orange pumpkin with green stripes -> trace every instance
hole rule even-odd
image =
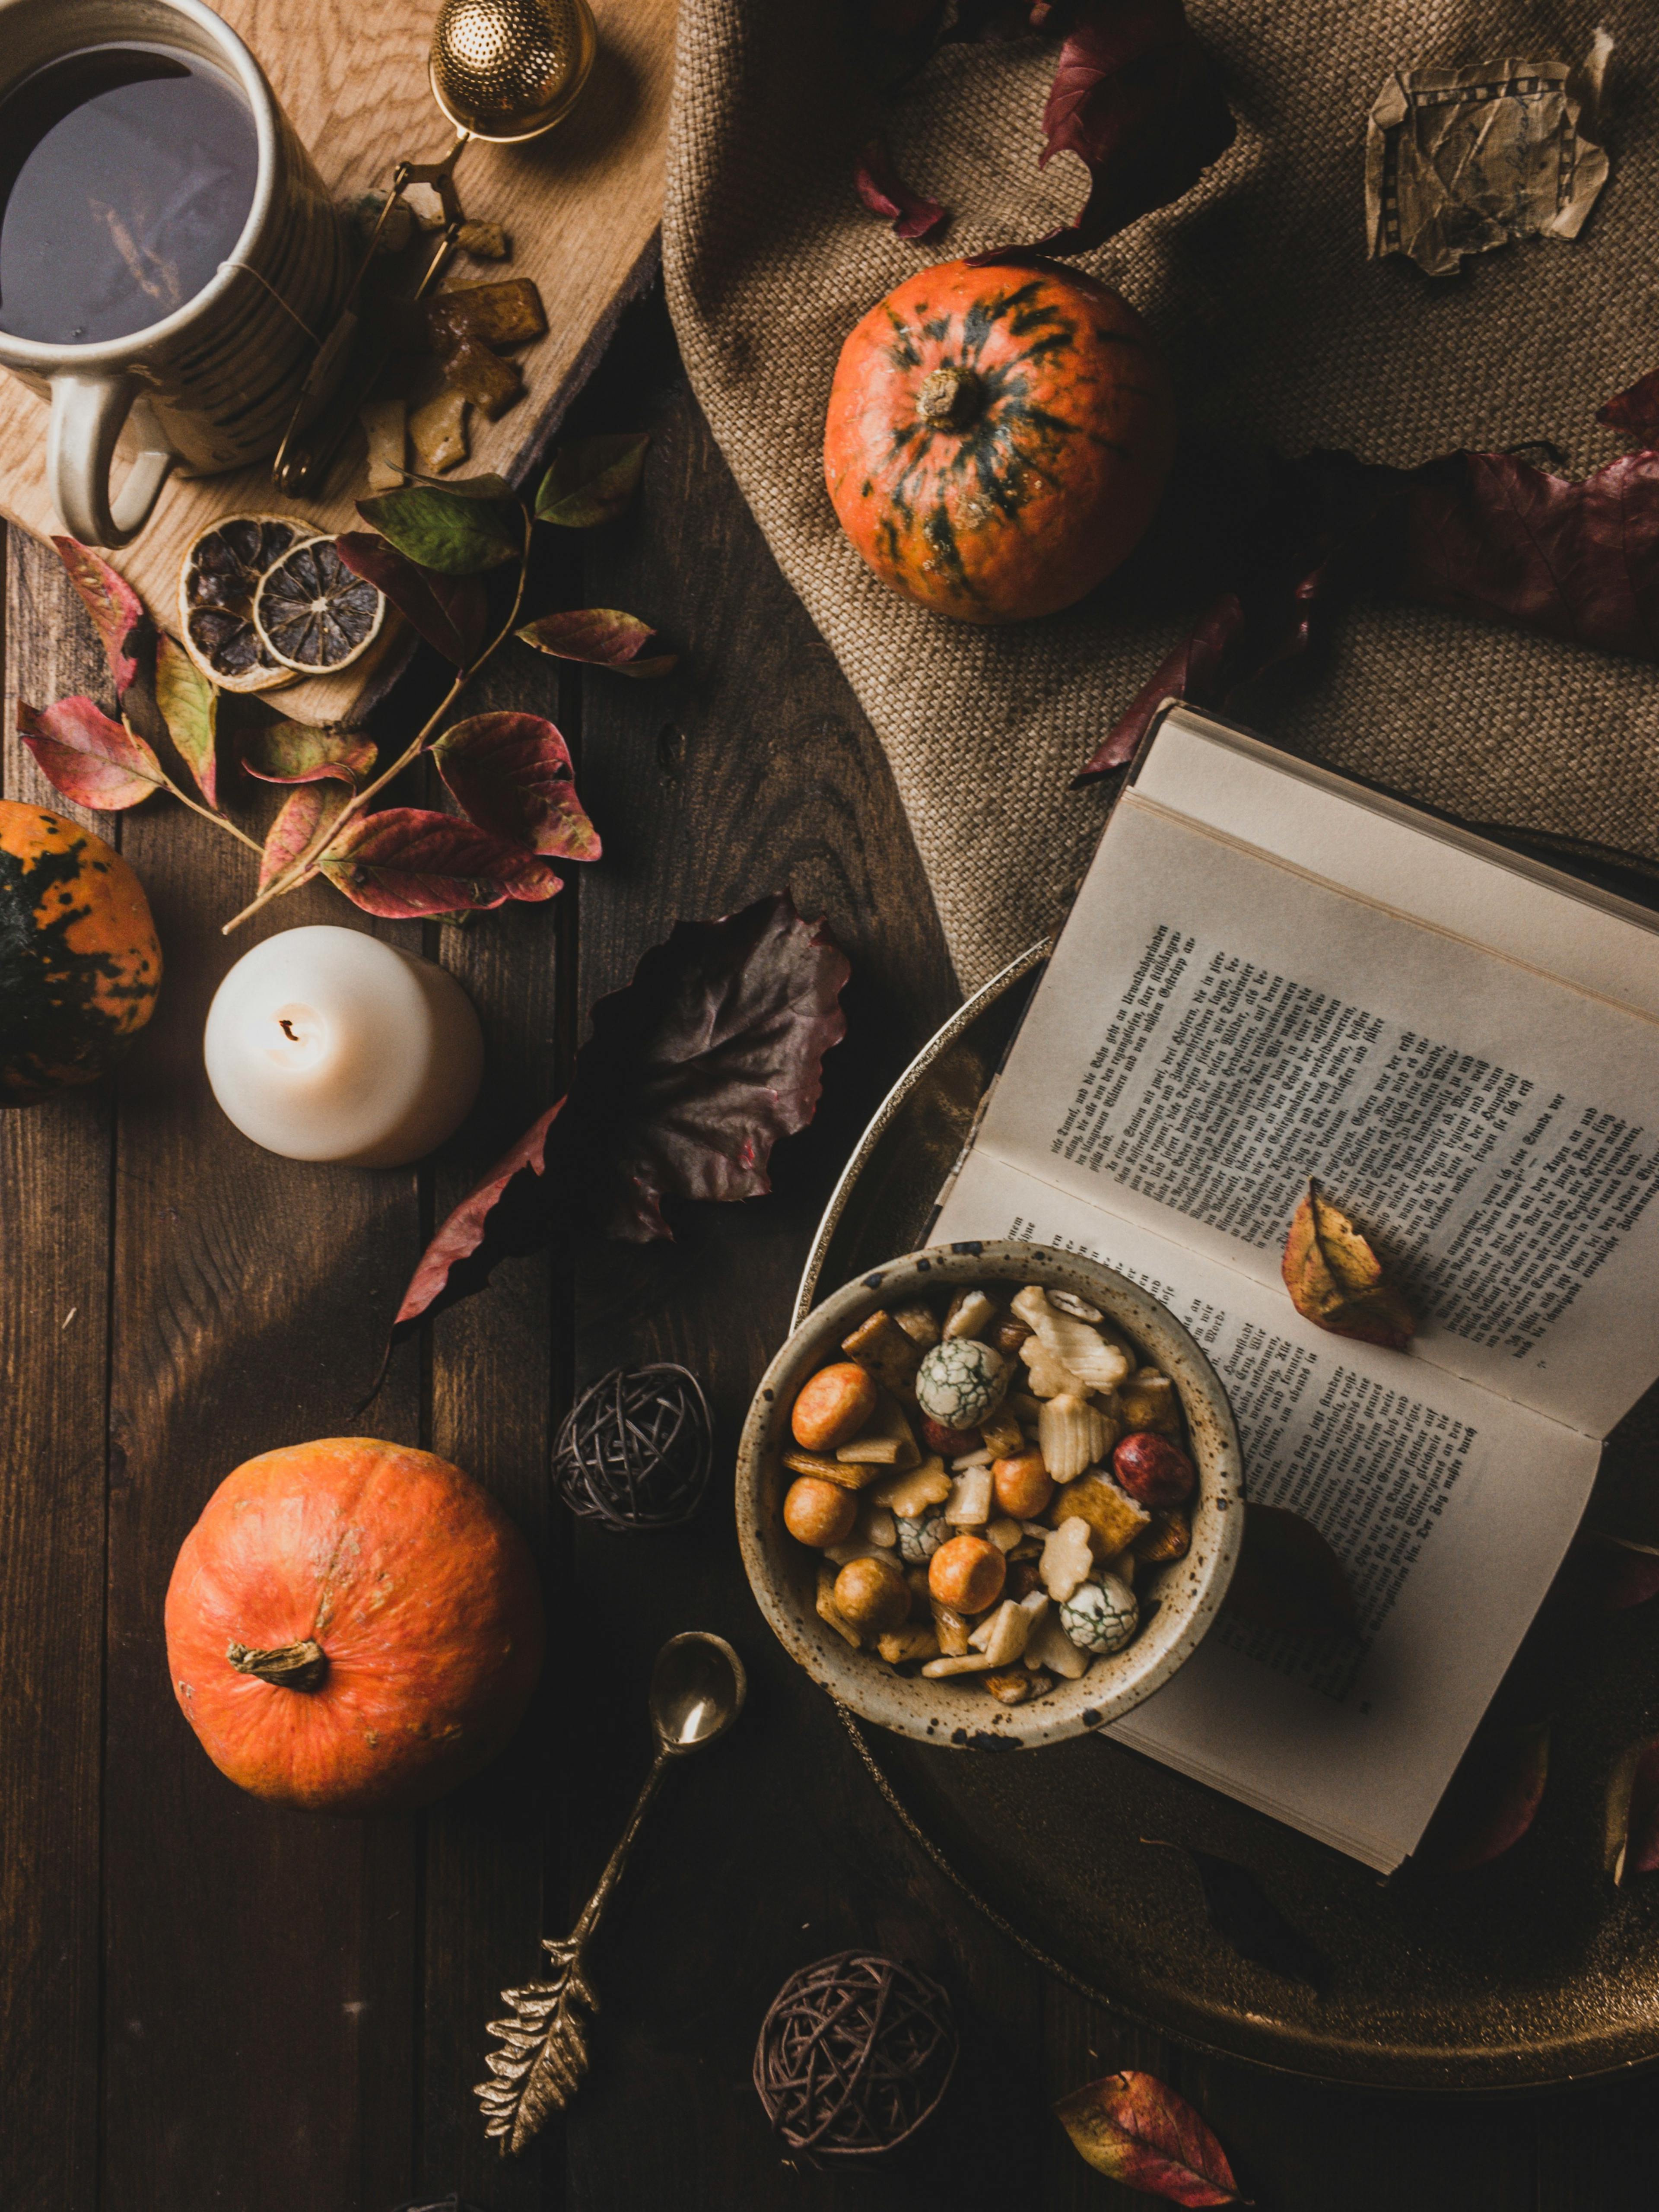
[[[102,1075],[151,1016],[161,974],[161,955],[144,892],[132,868],[97,835],[38,805],[0,801],[0,1106],[24,1106]]]
[[[889,294],[858,325],[844,345],[832,387],[825,435],[825,480],[836,514],[851,541],[884,584],[930,608],[970,622],[997,624],[1052,612],[1073,604],[1120,564],[1144,532],[1159,498],[1175,452],[1175,409],[1167,373],[1142,319],[1113,291],[1080,273],[1042,264],[978,267],[959,261],[923,270]]]

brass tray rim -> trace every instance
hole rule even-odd
[[[1118,2017],[1197,2054],[1328,2089],[1379,2097],[1480,2101],[1563,2094],[1574,2089],[1623,2080],[1659,2069],[1659,2049],[1596,2066],[1510,2081],[1480,2081],[1470,2084],[1370,2079],[1240,2051],[1188,2029],[1172,2026],[1085,1978],[1053,1956],[991,1903],[955,1865],[909,1810],[880,1764],[857,1717],[832,1698],[831,1703],[869,1778],[908,1835],[984,1918],[1060,1981]],[[815,1232],[799,1281],[791,1319],[792,1332],[814,1308],[827,1255],[877,1146],[925,1076],[987,1010],[1036,971],[1053,951],[1049,937],[1029,945],[961,1004],[915,1056],[878,1106],[835,1186]],[[1463,2057],[1481,2067],[1547,2052],[1549,2045],[1520,2041],[1465,2052],[1449,2048],[1436,2062],[1453,2069]],[[1406,2064],[1423,2062],[1418,2049],[1342,2038],[1332,2040],[1349,2053],[1395,2051]]]

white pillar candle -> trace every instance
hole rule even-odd
[[[460,987],[444,969],[360,931],[330,925],[289,929],[258,945],[228,973],[213,1000],[204,1033],[204,1058],[213,1095],[233,1123],[258,1146],[285,1157],[380,1167],[403,1165],[428,1153],[459,1124],[477,1096],[483,1068],[483,1041],[477,1014]]]

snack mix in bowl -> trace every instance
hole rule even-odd
[[[1163,1571],[1189,1548],[1188,1505],[1196,1483],[1178,1395],[1169,1376],[1146,1364],[1093,1305],[1068,1290],[992,1280],[932,1299],[913,1297],[870,1314],[841,1345],[845,1356],[810,1376],[790,1408],[783,1522],[792,1538],[817,1553],[817,1612],[850,1646],[902,1673],[957,1680],[963,1691],[1017,1706],[1129,1646],[1151,1613]]]

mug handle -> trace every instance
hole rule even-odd
[[[69,534],[87,544],[116,550],[130,543],[147,522],[177,458],[161,433],[147,394],[139,395],[133,377],[64,374],[52,378],[46,477],[53,503]],[[140,450],[118,495],[111,501],[109,482],[118,439],[130,416],[140,440]]]

